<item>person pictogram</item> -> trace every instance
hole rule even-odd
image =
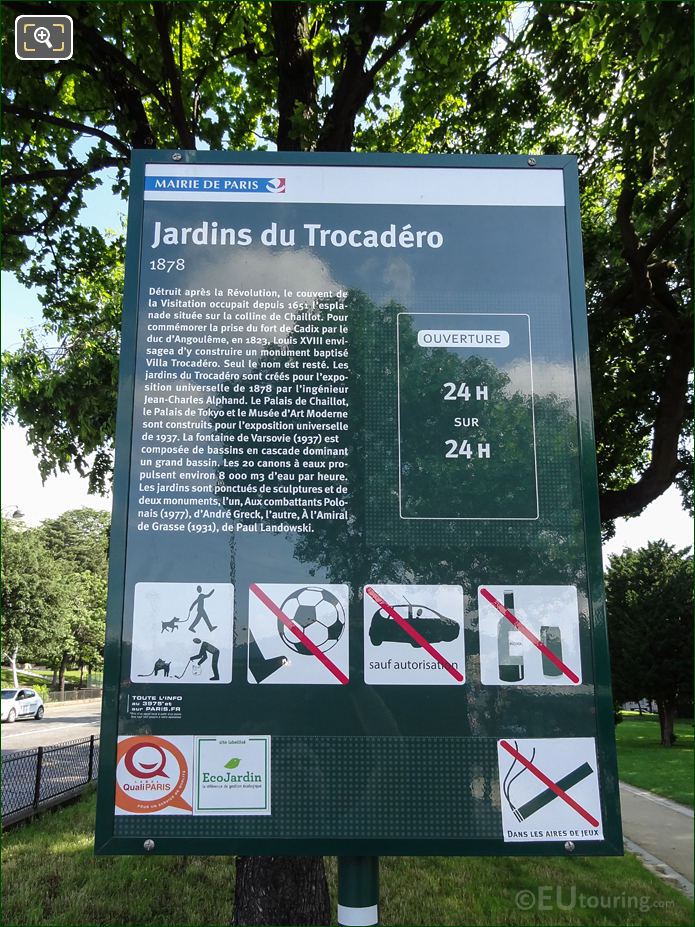
[[[218,666],[220,650],[208,642],[203,641],[199,638],[194,638],[193,643],[200,644],[200,648],[197,654],[193,655],[189,658],[189,663],[193,662],[200,666],[207,661],[209,655],[211,658],[211,667],[213,675],[210,677],[210,681],[215,681],[219,680]]]
[[[202,618],[211,633],[218,626],[212,626],[206,613],[204,603],[206,599],[210,597],[214,594],[215,590],[213,588],[209,593],[204,594],[200,585],[196,587],[198,595],[190,605],[188,615],[189,619],[193,608],[196,608],[196,617],[188,631],[194,632],[196,627]]]

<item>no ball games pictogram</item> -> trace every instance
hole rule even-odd
[[[523,635],[574,684],[580,683],[579,676],[554,653],[528,628],[486,588],[482,587],[479,593]]]
[[[600,827],[600,822],[591,813],[568,794],[565,790],[594,772],[586,762],[576,770],[556,782],[548,776],[518,750],[506,741],[502,739],[500,746],[545,785],[549,794],[542,793],[517,812],[515,808],[515,814],[519,820],[523,820],[557,796],[595,828]]]
[[[345,685],[350,681],[343,671],[324,653],[317,646],[304,632],[300,626],[282,611],[278,605],[256,584],[250,584],[250,590],[276,618],[284,624],[292,634],[296,636],[312,655],[318,659],[340,683]]]
[[[365,591],[417,644],[425,650],[458,682],[464,682],[464,675],[455,667],[379,594],[370,586],[366,586]]]

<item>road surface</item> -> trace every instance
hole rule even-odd
[[[39,746],[47,746],[99,734],[101,706],[101,700],[89,700],[91,701],[64,703],[46,703],[44,718],[39,721],[33,720],[18,721],[13,724],[3,723],[1,734],[2,756],[13,752],[34,749]]]

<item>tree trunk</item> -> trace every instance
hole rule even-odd
[[[85,668],[84,664],[80,664],[80,672],[79,687],[83,687],[84,674],[84,670]]]
[[[311,927],[330,924],[330,904],[323,857],[237,857],[233,925],[263,925]]]
[[[53,688],[55,688],[57,684],[57,676],[58,672],[56,667],[54,666],[52,669],[52,682],[51,684]]]
[[[10,657],[10,665],[12,670],[13,678],[13,687],[18,690],[19,687],[17,671],[17,662],[18,648],[16,648]]]
[[[64,692],[65,686],[65,672],[67,665],[67,659],[68,655],[64,652],[60,665],[58,678],[59,690],[60,692]]]
[[[658,713],[661,731],[661,745],[667,747],[673,746],[675,739],[674,733],[675,705],[671,702],[667,700],[659,700],[657,703]]]

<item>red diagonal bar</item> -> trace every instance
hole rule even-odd
[[[508,609],[501,603],[485,588],[481,587],[481,595],[492,605],[521,633],[540,651],[565,675],[575,684],[580,682],[578,675],[571,669],[545,645]]]
[[[566,792],[560,787],[529,760],[507,742],[503,740],[499,743],[504,749],[558,796],[578,813],[593,826],[597,828],[600,826],[600,822],[577,802]]]
[[[304,633],[300,627],[294,621],[284,614],[281,610],[263,591],[256,583],[250,584],[250,589],[257,597],[309,650],[343,685],[348,684],[349,679]]]
[[[401,616],[371,587],[366,587],[365,591],[381,608],[395,620],[404,631],[424,649],[454,678],[459,682],[464,682],[464,676],[415,629]]]

